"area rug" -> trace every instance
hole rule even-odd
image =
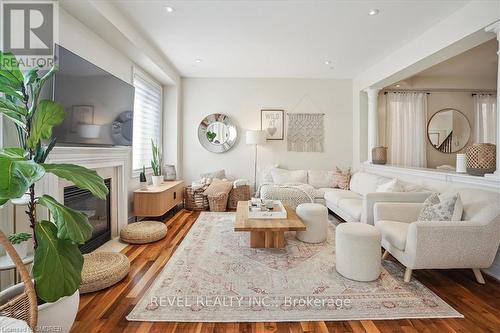
[[[344,278],[335,271],[335,253],[334,224],[330,223],[327,240],[319,244],[308,244],[298,241],[292,232],[286,234],[287,246],[283,249],[253,249],[249,247],[249,234],[244,232],[233,232],[235,213],[213,213],[203,212],[199,217],[176,251],[146,293],[127,317],[131,321],[227,322],[324,321],[464,317],[414,278],[410,283],[403,283],[403,268],[396,263],[385,260],[380,278],[372,282],[359,282]]]

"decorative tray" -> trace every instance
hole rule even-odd
[[[253,219],[287,219],[287,212],[281,201],[275,200],[273,205],[273,209],[268,209],[264,204],[255,206],[250,203],[249,206],[248,218]]]

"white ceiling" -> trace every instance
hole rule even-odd
[[[432,1],[428,0],[344,1],[316,1],[312,0],[292,1],[213,1],[209,0],[191,1],[144,0],[140,1],[115,1],[115,6],[152,42],[163,52],[177,68],[182,76],[191,77],[287,77],[310,78],[351,78],[397,49],[461,7],[469,1],[450,0]],[[379,15],[369,16],[368,11],[374,8],[381,10]],[[163,8],[168,4],[176,10],[169,15]],[[332,60],[332,68],[324,64],[325,60]],[[198,58],[203,60],[200,64],[194,61]]]

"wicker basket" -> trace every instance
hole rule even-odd
[[[24,291],[11,299],[0,305],[0,316],[4,316],[24,321],[28,324],[33,331],[35,331],[37,323],[38,313],[37,298],[34,286],[29,273],[13,246],[2,231],[0,231],[0,244],[5,250],[10,257],[19,273],[24,284]]]
[[[227,204],[228,200],[228,194],[226,193],[218,193],[218,194],[211,196],[212,195],[207,196],[209,204],[210,210],[212,212],[222,212],[226,211]]]
[[[483,176],[488,173],[493,173],[496,169],[496,147],[494,144],[482,143],[480,144],[474,144],[469,146],[466,151],[467,155],[467,173],[472,175]]]
[[[382,164],[382,165],[387,163],[387,147],[383,147],[379,146],[380,147],[374,147],[372,150],[372,163],[375,164]]]
[[[229,209],[236,209],[238,201],[247,201],[251,199],[251,193],[250,186],[248,185],[243,185],[232,189],[230,193],[229,194],[228,204],[227,204]]]
[[[196,190],[193,190],[192,186],[187,186],[184,190],[184,205],[185,209],[197,211],[205,210],[209,210],[209,203],[207,197],[203,193],[207,186],[201,188]]]

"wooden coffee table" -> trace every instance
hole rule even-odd
[[[287,219],[249,219],[248,217],[249,201],[239,201],[237,207],[234,231],[239,232],[250,232],[250,247],[255,248],[281,248],[285,246],[284,231],[303,231],[307,228],[293,210],[289,206],[285,206],[287,213]]]

